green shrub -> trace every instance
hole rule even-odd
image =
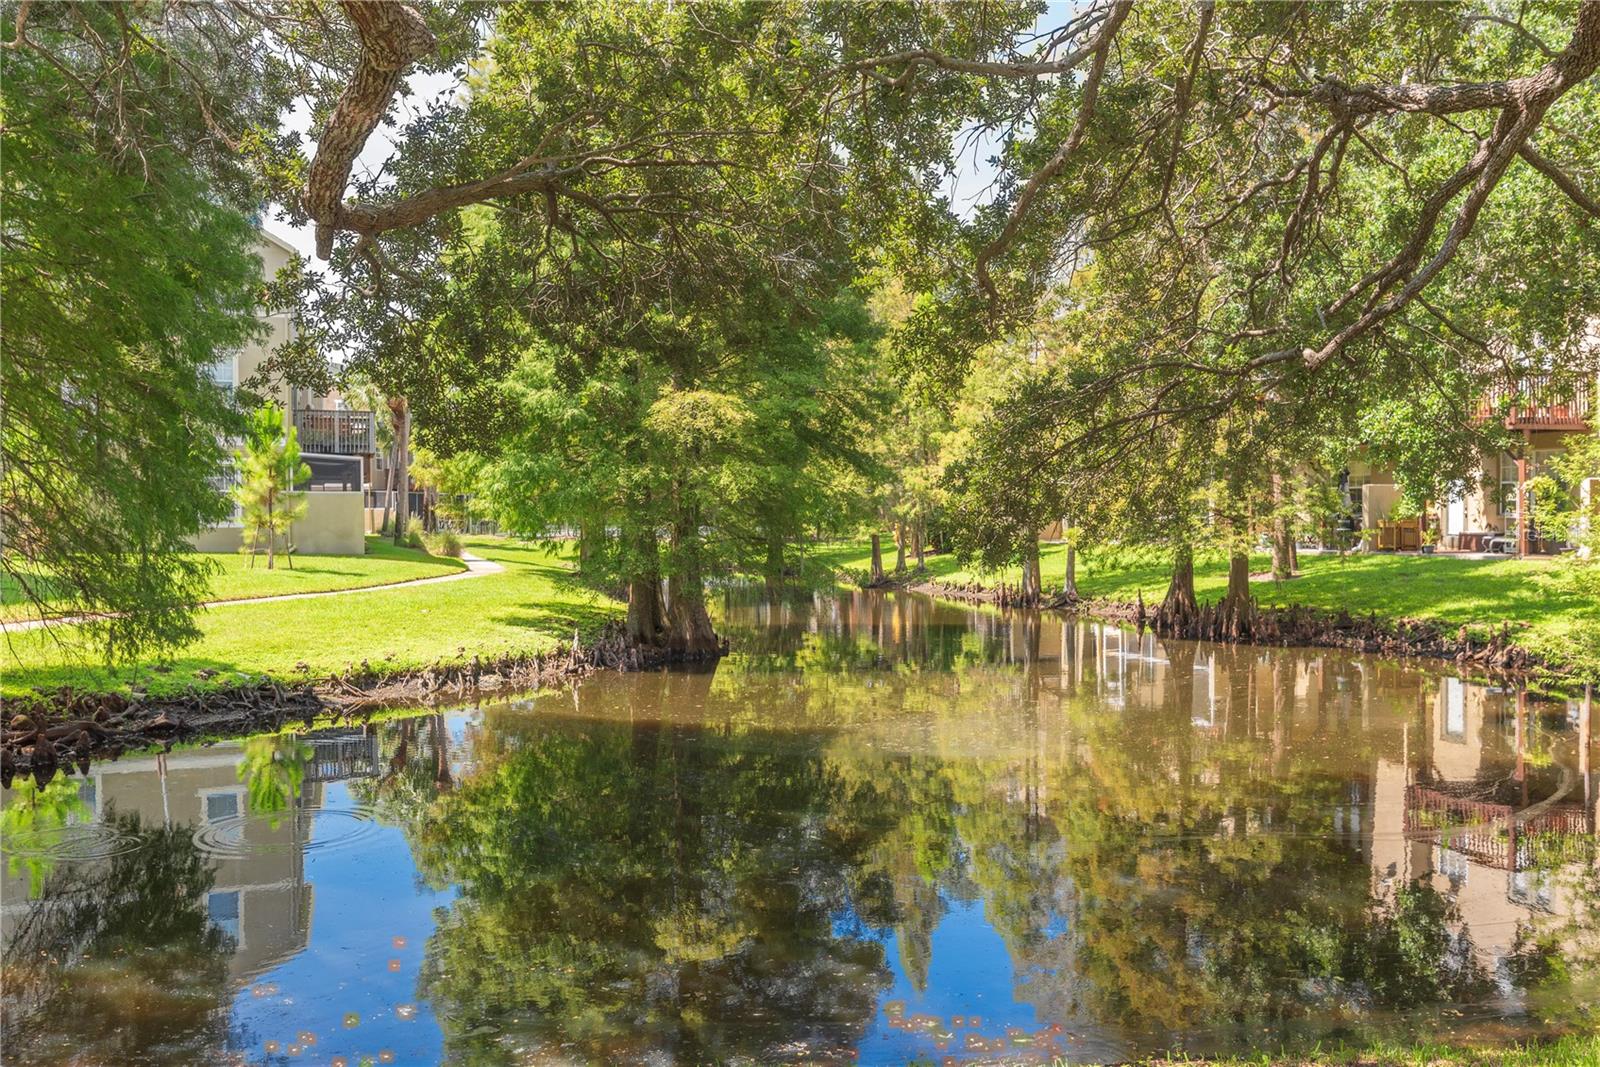
[[[435,555],[455,557],[459,558],[462,554],[462,544],[459,536],[454,530],[443,530],[429,536],[427,540],[428,550]]]
[[[426,549],[424,530],[421,520],[417,518],[410,518],[406,528],[406,544],[410,547],[417,549]]]

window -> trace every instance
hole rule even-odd
[[[1364,498],[1363,489],[1371,480],[1371,475],[1350,475],[1347,480],[1346,499],[1348,510],[1354,524],[1355,529],[1362,529],[1364,525]]]
[[[238,354],[232,350],[216,357],[207,367],[207,373],[214,384],[230,392],[237,386],[236,363]]]
[[[1465,856],[1442,846],[1436,846],[1435,868],[1448,879],[1450,895],[1455,895],[1466,885],[1469,871],[1469,862]]]
[[[207,913],[211,923],[220,929],[235,942],[240,941],[240,925],[241,895],[238,890],[213,892],[207,895]]]
[[[1510,455],[1502,455],[1500,463],[1500,511],[1509,519],[1515,519],[1519,511],[1520,503],[1518,489],[1518,460]]]
[[[1446,737],[1453,740],[1464,740],[1466,732],[1465,684],[1458,678],[1445,678],[1444,683],[1445,725],[1444,732]]]
[[[237,816],[240,810],[238,793],[229,791],[209,793],[204,796],[205,821],[212,822]]]

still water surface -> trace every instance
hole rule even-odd
[[[725,605],[735,652],[709,672],[595,676],[575,690],[313,734],[282,735],[94,765],[90,774],[8,792],[3,827],[4,1054],[6,1063],[451,1063],[1106,1062],[1165,1048],[1204,1053],[1382,1034],[1506,1041],[1578,1024],[1596,1002],[1595,781],[1581,702],[1546,702],[1431,671],[1340,653],[1163,642],[1109,626],[938,605],[918,596],[865,594]]]

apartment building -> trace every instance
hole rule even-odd
[[[308,491],[308,512],[290,533],[296,551],[303,554],[362,554],[365,547],[364,492],[372,482],[376,449],[375,416],[371,411],[352,410],[338,394],[319,394],[263,372],[263,367],[275,348],[292,338],[293,323],[287,313],[262,311],[267,333],[237,350],[218,354],[210,369],[212,380],[223,389],[236,390],[246,387],[259,398],[276,403],[292,417],[304,461],[311,470],[310,483],[298,487]],[[199,532],[194,541],[200,551],[225,552],[240,551],[243,531],[236,520]],[[265,231],[260,229],[257,252],[262,261],[264,279],[271,279],[289,262],[296,250]],[[225,471],[218,479],[225,482],[233,476]]]

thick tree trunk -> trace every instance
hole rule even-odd
[[[703,578],[700,565],[699,515],[692,510],[676,519],[673,528],[674,565],[668,580],[668,597],[666,646],[674,655],[692,659],[704,658],[720,654],[720,645],[706,608]]]
[[[578,535],[578,550],[579,558],[578,569],[580,574],[589,574],[592,570],[594,557],[604,536],[604,526],[600,525],[598,534],[595,523],[579,524]],[[650,535],[652,550],[654,546],[653,535]]]
[[[1224,603],[1241,601],[1250,599],[1249,582],[1249,557],[1246,551],[1234,551],[1229,557],[1229,581]]]
[[[912,533],[914,553],[917,574],[926,573],[926,568],[922,524],[919,522],[913,526]]]
[[[1023,547],[1022,558],[1022,578],[1021,601],[1025,606],[1035,606],[1041,601],[1042,585],[1040,570],[1039,545],[1036,537],[1030,537]]]
[[[667,608],[663,600],[659,549],[656,530],[652,525],[641,523],[636,526],[625,526],[622,532],[622,563],[627,576],[628,611],[625,630],[632,641],[643,646],[656,647],[664,646],[667,628]],[[640,514],[648,514],[647,501],[637,501]]]
[[[1218,608],[1224,636],[1234,639],[1248,636],[1252,627],[1254,606],[1249,587],[1249,556],[1247,551],[1237,550],[1231,553],[1229,561],[1229,579],[1227,592]]]
[[[769,591],[775,591],[783,585],[784,573],[784,538],[775,530],[769,530],[766,539],[766,558],[764,568],[764,574],[766,585]]]
[[[655,647],[662,644],[666,628],[666,617],[661,595],[660,579],[658,574],[640,574],[629,580],[628,587],[628,610],[625,628],[630,639],[640,645]]]
[[[1076,567],[1076,549],[1075,544],[1069,541],[1067,545],[1066,554],[1065,574],[1062,592],[1065,597],[1072,600],[1076,600],[1080,598],[1076,583],[1075,571]]]
[[[897,552],[895,569],[894,573],[898,577],[906,572],[906,533],[904,524],[897,522],[894,529],[894,534]]]
[[[881,548],[881,539],[879,533],[872,533],[871,538],[871,566],[868,586],[876,587],[885,584],[886,579],[883,567]]]
[[[1160,609],[1163,616],[1173,623],[1185,623],[1199,613],[1194,584],[1193,553],[1191,544],[1184,542],[1175,546],[1172,578]]]
[[[395,429],[396,471],[397,490],[395,516],[394,544],[401,545],[405,540],[409,518],[409,462],[410,420],[408,402],[402,397],[390,397],[388,401]]]
[[[667,618],[667,647],[673,654],[688,658],[703,658],[716,655],[720,652],[720,645],[707,611],[702,580],[698,575],[675,574],[668,581],[671,597],[671,606]]]

